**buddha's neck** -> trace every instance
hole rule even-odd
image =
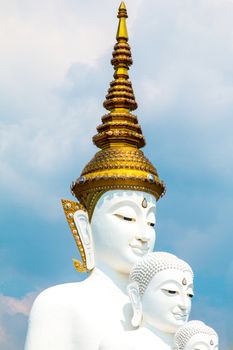
[[[109,278],[110,278],[113,283],[125,294],[127,293],[127,292],[126,288],[129,280],[129,276],[128,274],[124,274],[117,271],[104,263],[99,261],[98,263],[97,261],[96,268],[97,268],[101,271]]]
[[[170,347],[172,347],[174,344],[174,335],[173,333],[169,333],[162,331],[150,324],[145,321],[147,320],[144,320],[144,327],[148,329],[152,332],[164,342],[164,343]]]

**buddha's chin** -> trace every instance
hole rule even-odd
[[[150,250],[148,247],[148,249],[144,249],[140,247],[133,246],[129,245],[123,252],[114,252],[114,254],[110,255],[105,255],[103,254],[98,260],[102,262],[106,266],[111,269],[116,271],[116,272],[128,275],[130,272],[133,266],[138,260],[139,259],[146,255],[147,255]],[[101,266],[101,264],[98,265]]]
[[[174,317],[173,313],[172,315],[169,315],[165,321],[164,319],[162,323],[161,320],[155,325],[158,330],[168,333],[172,333],[170,334],[176,333],[176,332],[180,326],[184,325],[187,321],[187,316],[184,318],[180,319],[174,318]]]
[[[172,320],[170,320],[171,330],[172,332],[176,332],[179,327],[185,324],[188,320],[188,316],[186,315],[184,315],[172,314]]]

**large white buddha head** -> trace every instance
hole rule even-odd
[[[179,327],[187,322],[191,309],[191,299],[193,296],[193,273],[191,267],[184,261],[172,254],[163,252],[155,252],[149,254],[135,264],[130,274],[130,282],[128,287],[128,291],[134,313],[132,320],[132,326],[137,327],[143,323],[151,328],[155,331],[171,334],[175,333]]]
[[[84,263],[89,270],[93,267],[93,263],[87,263],[91,254],[91,239],[94,247],[96,261],[111,264],[113,268],[128,274],[135,259],[153,249],[155,237],[153,226],[155,222],[155,202],[165,193],[165,186],[158,176],[157,170],[145,156],[140,149],[146,144],[137,117],[131,113],[137,106],[128,73],[129,67],[132,63],[130,48],[128,44],[128,37],[126,25],[127,11],[124,3],[121,3],[118,14],[119,24],[116,38],[118,43],[114,46],[113,57],[111,62],[114,67],[114,79],[111,84],[103,106],[110,112],[102,117],[102,124],[97,127],[97,133],[93,138],[94,144],[100,149],[86,166],[76,181],[72,183],[71,190],[79,202],[78,208],[83,211],[75,214],[75,220],[76,228],[71,229],[76,240],[78,230],[80,242],[77,240]],[[67,215],[75,213],[69,213],[64,206]],[[70,205],[66,201],[64,205]]]
[[[107,265],[121,273],[129,274],[133,265],[137,260],[153,250],[155,241],[155,227],[156,217],[155,213],[156,205],[156,200],[154,196],[146,192],[129,190],[125,191],[121,190],[112,190],[103,194],[97,203],[92,217],[91,224],[92,233],[94,244],[96,261],[96,265]]]
[[[201,321],[193,320],[179,328],[175,335],[174,340],[175,346],[175,350],[218,350],[218,336],[214,329],[208,326]]]

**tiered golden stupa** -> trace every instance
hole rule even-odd
[[[137,117],[131,113],[137,106],[131,82],[129,80],[128,70],[132,62],[130,47],[128,43],[128,36],[126,24],[127,12],[124,2],[122,2],[118,13],[119,23],[116,37],[117,43],[115,44],[111,62],[114,67],[114,80],[111,82],[106,99],[102,105],[110,112],[102,117],[102,124],[97,127],[97,134],[93,137],[93,141],[96,146],[101,149],[86,166],[82,172],[80,177],[72,184],[71,188],[72,192],[88,212],[90,220],[92,215],[95,205],[101,195],[108,190],[119,189],[128,189],[148,192],[155,196],[157,200],[165,193],[165,187],[163,183],[159,178],[156,170],[140,149],[145,145],[145,140],[140,126]]]

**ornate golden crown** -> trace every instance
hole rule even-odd
[[[124,2],[121,2],[118,13],[119,23],[116,37],[117,43],[115,44],[111,62],[115,69],[114,79],[111,83],[103,105],[110,112],[102,117],[102,124],[97,127],[97,133],[93,138],[93,142],[97,147],[101,149],[86,166],[82,172],[80,177],[71,185],[71,191],[83,206],[87,209],[90,220],[92,215],[95,205],[101,195],[108,190],[117,189],[128,189],[148,192],[155,196],[157,200],[165,193],[165,184],[159,179],[157,171],[140,149],[145,145],[145,140],[136,116],[130,112],[138,108],[128,73],[129,67],[133,63],[129,44],[126,24],[127,12]]]

